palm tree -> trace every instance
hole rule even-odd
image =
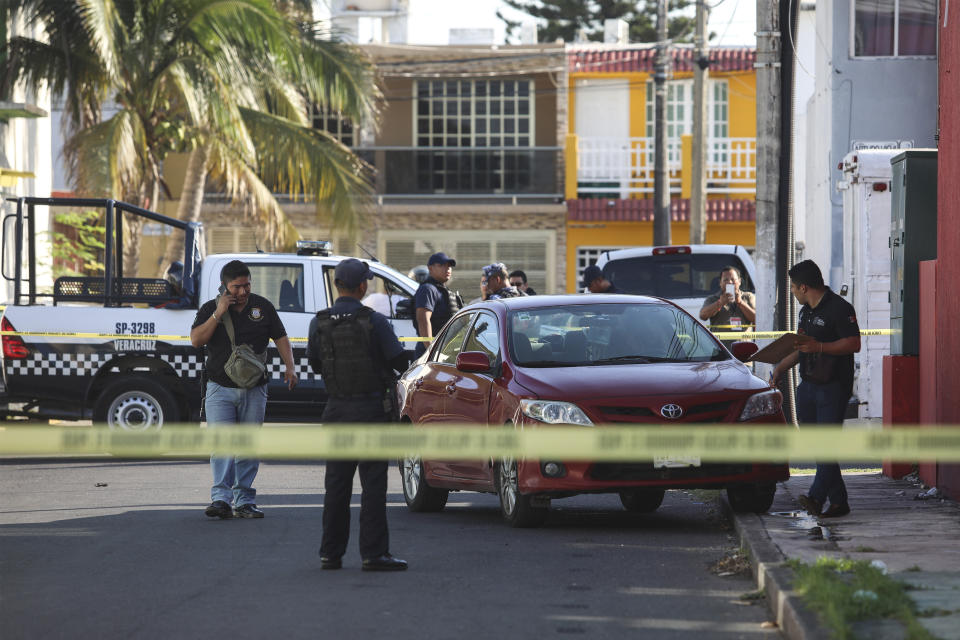
[[[316,103],[360,125],[373,122],[379,97],[371,64],[360,52],[332,38],[323,39],[310,22],[300,19],[309,9],[309,0],[278,4],[270,0],[0,0],[0,9],[20,11],[24,21],[43,23],[48,42],[19,38],[6,43],[6,81],[45,82],[65,96],[68,134],[65,155],[75,186],[82,193],[125,197],[143,206],[155,206],[161,191],[169,193],[163,180],[162,161],[170,151],[190,151],[188,172],[179,210],[181,219],[198,220],[207,175],[218,181],[246,215],[258,219],[262,245],[272,248],[288,245],[296,235],[273,194],[279,192],[316,199],[318,215],[327,215],[333,225],[348,230],[356,228],[369,187],[364,164],[334,138],[309,126],[308,106]],[[99,117],[100,105],[111,99],[118,111],[105,121]],[[173,259],[179,251],[172,245],[167,251]]]

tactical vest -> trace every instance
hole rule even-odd
[[[437,288],[448,300],[447,312],[438,314],[435,309],[431,316],[431,322],[432,334],[436,336],[449,319],[458,311],[463,307],[463,301],[459,294],[452,291],[431,277],[424,282]]]
[[[335,397],[382,392],[388,387],[389,375],[383,366],[373,361],[370,349],[373,326],[371,321],[372,309],[365,307],[355,313],[332,316],[329,309],[318,312],[316,325],[321,361],[321,375],[329,395]]]

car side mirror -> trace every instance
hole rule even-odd
[[[406,297],[396,302],[395,309],[395,319],[413,319],[413,298]]]
[[[733,342],[730,350],[735,357],[742,362],[747,362],[754,354],[758,352],[759,348],[756,343],[744,341]]]
[[[489,357],[486,353],[477,351],[471,352],[463,352],[459,354],[456,359],[456,369],[463,372],[473,372],[480,373],[489,371],[491,368],[491,363]]]

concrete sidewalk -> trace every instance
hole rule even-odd
[[[921,622],[937,639],[960,639],[960,505],[953,501],[934,498],[923,500],[915,498],[925,490],[921,483],[904,480],[893,480],[878,474],[844,474],[852,513],[841,518],[819,519],[807,516],[795,499],[806,492],[813,479],[812,475],[795,476],[780,484],[771,511],[763,515],[735,514],[733,518],[743,545],[750,555],[759,587],[766,592],[769,604],[785,636],[792,639],[817,639],[829,637],[829,633],[791,588],[793,572],[783,561],[796,558],[810,564],[821,556],[883,562],[892,577],[912,586],[907,593],[917,604]],[[855,636],[881,640],[906,637],[904,627],[895,620],[858,622],[854,630]]]

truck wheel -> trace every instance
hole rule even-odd
[[[165,424],[177,423],[179,416],[176,402],[172,394],[152,380],[142,377],[134,377],[115,381],[108,385],[100,395],[94,409],[94,421],[107,424],[110,429],[137,431],[159,430]]]

